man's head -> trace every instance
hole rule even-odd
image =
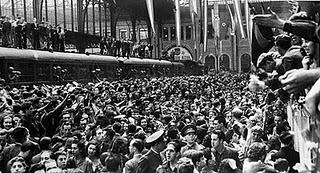
[[[214,118],[213,122],[213,126],[214,130],[224,130],[222,129],[226,128],[227,124],[225,118],[221,116],[218,116]]]
[[[275,71],[276,64],[275,59],[274,61],[275,55],[272,53],[264,53],[260,55],[258,59],[257,66],[257,67],[262,69],[267,72],[271,73],[274,69]]]
[[[253,126],[251,130],[252,136],[252,140],[255,142],[260,142],[263,136],[263,129],[259,126],[254,126],[254,128]]]
[[[11,137],[13,138],[15,142],[20,143],[24,143],[27,139],[29,137],[29,133],[28,129],[27,129],[24,127],[16,127],[11,133]]]
[[[280,125],[282,123],[283,123],[284,120],[282,115],[280,114],[276,114],[274,118],[274,122],[276,127]]]
[[[211,135],[211,144],[214,149],[218,149],[222,147],[223,145],[224,139],[225,141],[225,136],[224,132],[223,132],[220,130],[214,130]]]
[[[276,48],[281,56],[283,56],[292,45],[291,44],[291,39],[288,35],[284,34],[282,34],[278,35],[275,39],[275,44]]]
[[[196,134],[197,130],[196,126],[194,125],[188,125],[184,127],[181,131],[182,134],[186,140],[189,145],[191,145],[196,142],[197,136]]]
[[[106,171],[111,172],[118,172],[121,168],[121,160],[120,156],[115,154],[110,154],[112,155],[107,156],[104,161],[105,163],[105,165]]]
[[[70,137],[72,133],[72,127],[70,123],[66,122],[64,123],[63,124],[61,130],[63,136],[65,136]]]
[[[194,166],[191,159],[186,157],[182,157],[184,158],[180,158],[177,164],[178,165],[177,168],[177,172],[180,173],[190,173],[194,172]]]
[[[180,151],[181,148],[178,143],[174,142],[170,142],[167,144],[167,148],[165,150],[165,156],[167,160],[171,162],[172,161],[173,161],[178,158]]]
[[[294,136],[288,132],[283,132],[285,133],[281,134],[279,139],[282,145],[287,146],[289,146],[293,144],[293,138]]]
[[[140,139],[134,139],[130,142],[129,147],[129,152],[134,154],[137,153],[141,153],[143,151],[144,147],[144,142]]]

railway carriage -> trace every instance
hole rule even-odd
[[[184,64],[179,62],[172,62],[165,60],[146,59],[136,58],[125,58],[109,56],[79,54],[73,53],[54,52],[33,50],[25,50],[9,48],[0,48],[0,77],[5,79],[8,83],[13,85],[30,84],[55,83],[61,83],[71,81],[76,81],[83,82],[92,81],[98,78],[105,78],[110,80],[134,77],[156,77],[167,76],[186,75],[186,70]]]

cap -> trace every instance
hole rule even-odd
[[[181,131],[183,137],[184,136],[190,133],[192,133],[196,134],[197,130],[197,127],[195,125],[189,124],[190,125],[186,125]]]
[[[157,143],[157,142],[162,140],[164,135],[164,130],[159,130],[161,131],[158,131],[149,136],[146,140],[147,145],[148,144],[152,144]]]

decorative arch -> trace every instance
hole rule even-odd
[[[251,56],[249,54],[245,53],[246,54],[241,55],[241,72],[249,72],[251,69]]]
[[[184,45],[179,46],[179,47],[175,45],[170,46],[168,49],[166,49],[168,53],[169,56],[172,53],[170,52],[174,52],[174,59],[177,60],[193,60],[193,56],[191,52],[187,46],[182,46]]]
[[[229,55],[225,54],[222,54],[219,58],[219,70],[224,71],[230,71],[230,64],[231,60]]]

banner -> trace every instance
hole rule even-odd
[[[251,45],[252,34],[251,30],[252,32],[252,16],[250,10],[249,3],[248,1],[250,0],[245,0],[245,4],[243,5],[245,5],[244,10],[245,8],[245,13],[246,27],[247,37],[249,41],[250,45]]]
[[[179,0],[175,0],[175,16],[176,30],[176,34],[177,46],[180,46],[181,44],[181,22],[180,9],[180,5]]]
[[[242,22],[242,17],[240,4],[239,2],[241,1],[237,0],[233,0],[234,4],[234,8],[236,19],[237,17],[237,22],[238,26],[236,26],[240,28],[241,39],[242,37],[244,40],[245,36]]]
[[[146,0],[146,3],[148,12],[151,25],[154,35],[156,32],[155,33],[154,19],[154,11],[153,4],[153,0]]]
[[[235,34],[236,29],[235,20],[233,14],[229,5],[227,1],[228,0],[224,0],[226,5],[226,7],[229,13],[231,20],[232,27],[231,30],[232,28],[231,35]]]
[[[203,23],[204,27],[204,32],[203,30],[204,34],[204,41],[203,39],[204,43],[204,52],[208,51],[207,50],[207,45],[208,29],[208,0],[204,0],[204,11],[203,9],[204,15],[204,25]]]
[[[274,43],[273,33],[271,28],[263,26],[258,25],[255,23],[253,23],[252,30],[251,50],[252,62],[255,66],[257,65],[257,61],[260,55],[267,52],[273,47]]]

